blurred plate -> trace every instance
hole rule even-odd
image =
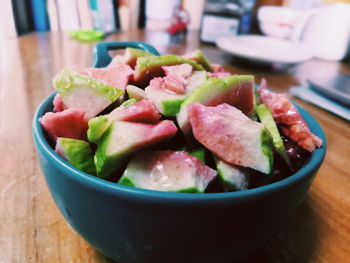
[[[303,62],[312,58],[312,54],[299,44],[289,41],[281,39],[256,35],[242,35],[240,36],[222,37],[216,41],[217,46],[224,51],[236,56],[247,59],[251,61],[270,63],[293,64]]]

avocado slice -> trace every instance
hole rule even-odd
[[[85,141],[67,138],[58,137],[57,141],[55,151],[63,158],[75,167],[84,172],[94,175],[96,174],[95,165],[94,166],[93,155],[89,143]]]
[[[170,93],[165,90],[161,90],[153,88],[152,86],[148,86],[145,90],[147,98],[151,100],[155,105],[158,111],[164,115],[165,116],[176,116],[176,115],[179,111],[182,103],[183,103],[187,96],[186,94],[183,95]]]
[[[146,94],[144,90],[136,86],[132,85],[127,85],[126,88],[127,93],[129,98],[131,99],[132,98],[138,101],[142,100],[142,99],[146,98]]]
[[[95,153],[94,160],[98,177],[104,178],[108,178],[112,172],[116,170],[122,166],[129,155],[144,148],[171,138],[175,135],[177,129],[174,123],[168,120],[158,122],[157,124],[146,124],[133,122],[119,121],[114,121],[103,135],[97,142],[97,149]]]
[[[260,104],[256,106],[255,111],[261,123],[263,123],[272,136],[274,148],[278,152],[288,165],[290,168],[291,166],[290,161],[287,155],[285,147],[282,139],[274,119],[272,114],[271,112],[265,104]]]
[[[183,56],[183,58],[187,59],[192,60],[203,66],[205,69],[206,70],[210,72],[214,72],[214,70],[211,65],[207,58],[206,58],[201,50],[196,50],[192,52]]]
[[[219,177],[223,184],[225,190],[228,191],[235,191],[244,190],[248,189],[249,180],[248,182],[249,174],[246,168],[235,165],[230,164],[214,156],[215,162]]]
[[[98,116],[89,120],[88,124],[89,128],[87,132],[87,137],[89,141],[94,143],[98,143],[99,140],[108,129],[113,122],[113,119],[107,114],[108,115],[104,115]],[[129,99],[121,104],[118,108],[125,108],[137,102],[135,99]]]
[[[133,68],[135,67],[137,60],[140,57],[150,57],[155,55],[153,54],[140,49],[134,48],[126,48],[125,51],[123,58],[124,63],[128,64],[129,65]]]
[[[207,71],[194,71],[186,80],[185,94],[178,94],[170,91],[165,88],[160,88],[161,84],[158,83],[161,82],[161,78],[156,78],[151,81],[149,86],[145,90],[147,98],[154,102],[159,112],[168,117],[175,116],[180,110],[181,105],[185,100],[190,93],[201,85],[207,78]]]

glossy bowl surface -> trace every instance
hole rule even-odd
[[[33,120],[33,135],[39,158],[41,167],[50,191],[58,207],[71,226],[88,242],[98,250],[107,256],[122,263],[133,263],[212,262],[231,262],[247,256],[261,248],[280,228],[303,200],[312,181],[325,156],[326,148],[326,138],[321,128],[311,115],[299,107],[298,108],[313,132],[323,140],[323,146],[313,152],[309,160],[304,167],[288,178],[268,185],[245,191],[225,193],[197,194],[161,192],[128,187],[100,179],[80,171],[66,162],[56,154],[49,144],[38,119],[52,109],[53,93],[38,108]]]

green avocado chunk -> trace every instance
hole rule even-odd
[[[123,58],[124,58],[124,62],[132,67],[135,67],[137,59],[140,57],[147,57],[154,56],[154,54],[150,53],[140,49],[134,48],[126,48]]]
[[[220,180],[221,180],[226,191],[235,191],[244,190],[248,188],[248,173],[246,172],[246,168],[241,167],[236,165],[228,164],[227,162],[223,161],[216,157],[214,157],[216,164],[216,166]]]
[[[272,114],[265,104],[260,104],[256,106],[255,111],[261,123],[263,123],[268,131],[269,131],[272,137],[274,147],[276,150],[290,167],[290,162],[288,157],[286,153],[285,147],[282,139]]]
[[[176,115],[180,110],[181,105],[192,91],[198,88],[207,78],[207,71],[194,71],[188,78],[184,94],[178,94],[170,92],[165,89],[154,88],[151,86],[146,87],[145,91],[147,98],[154,102],[159,112],[168,117],[176,116]]]
[[[105,115],[98,116],[89,120],[88,124],[89,128],[87,132],[87,137],[89,141],[94,143],[98,143],[100,139],[103,135],[108,129],[113,122],[113,119],[109,117],[109,114]],[[135,99],[129,99],[121,104],[119,107],[121,108],[125,108],[137,102]]]
[[[169,117],[172,116],[176,116],[180,109],[181,104],[183,103],[187,96],[186,94],[178,94],[170,93],[165,90],[153,89],[151,85],[145,89],[145,91],[147,98],[151,100],[155,105],[158,111],[165,116]]]
[[[113,121],[109,128],[97,142],[97,149],[94,156],[94,161],[98,177],[104,178],[108,178],[112,172],[122,167],[129,155],[144,148],[171,138],[175,135],[177,129],[173,122],[167,120],[158,122],[157,124],[147,124],[123,121]]]
[[[144,90],[136,86],[132,85],[127,85],[126,88],[127,93],[129,98],[131,99],[132,98],[138,101],[142,100],[142,99],[146,98],[146,94]]]
[[[187,59],[192,60],[203,66],[205,69],[206,70],[210,72],[213,72],[214,70],[211,65],[207,58],[206,58],[201,50],[195,50],[195,51],[190,53],[183,56],[183,58]]]
[[[55,151],[64,158],[71,164],[75,167],[84,172],[94,175],[96,175],[95,164],[94,166],[93,155],[89,143],[85,141],[67,138],[62,138],[58,138]]]

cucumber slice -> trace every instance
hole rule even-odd
[[[96,172],[93,159],[93,155],[89,143],[85,141],[67,138],[58,138],[57,141],[55,150],[60,156],[66,160],[75,167],[84,172],[94,175],[96,174]]]
[[[290,161],[286,153],[285,147],[283,141],[279,132],[275,121],[273,117],[271,112],[265,104],[258,104],[260,105],[256,106],[255,111],[261,123],[263,123],[272,136],[274,148],[278,152],[288,165],[290,168],[291,166]]]

